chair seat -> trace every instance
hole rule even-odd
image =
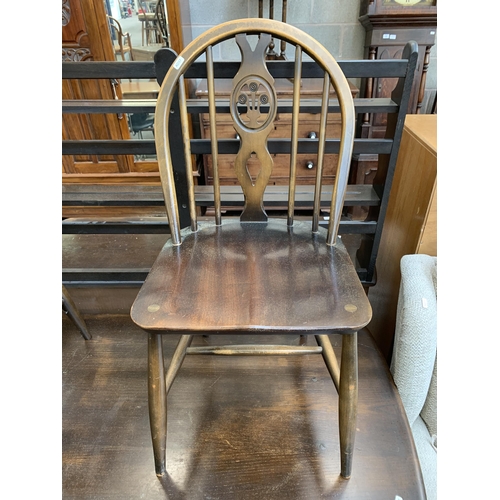
[[[132,130],[134,133],[145,130],[152,129],[154,124],[154,114],[150,113],[131,113],[130,116],[130,122]]]
[[[133,305],[131,313],[134,322],[147,331],[170,333],[197,332],[226,333],[241,332],[258,333],[284,332],[307,333],[330,332],[355,332],[365,326],[371,319],[371,307],[347,251],[340,239],[335,247],[326,246],[326,230],[322,228],[315,234],[311,233],[311,222],[296,221],[290,231],[284,219],[269,219],[267,223],[241,223],[237,220],[225,219],[219,228],[212,223],[199,223],[198,231],[194,233],[188,228],[182,231],[182,246],[173,246],[170,239],[163,247]]]
[[[125,52],[129,52],[130,50],[130,46],[126,45],[123,45],[123,49],[119,44],[114,44],[114,49],[116,53],[121,53],[122,51]]]
[[[154,21],[156,16],[155,13],[140,13],[142,14],[138,14],[138,20],[141,21]]]

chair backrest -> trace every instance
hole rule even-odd
[[[121,43],[121,41],[124,35],[123,32],[122,28],[118,20],[110,16],[107,16],[111,32],[112,32],[113,38],[116,38],[117,41]]]
[[[165,6],[163,1],[158,1],[156,5],[155,14],[155,20],[158,30],[163,41],[167,47],[170,46],[168,31],[167,12],[166,14]]]
[[[235,171],[245,197],[245,205],[240,218],[241,222],[263,222],[268,219],[263,207],[264,192],[273,168],[273,160],[268,148],[268,141],[277,112],[292,112],[291,136],[283,152],[290,154],[288,225],[293,225],[295,200],[296,168],[299,142],[298,131],[301,104],[302,62],[304,54],[316,62],[320,69],[319,74],[323,80],[322,95],[316,109],[320,116],[319,138],[313,141],[318,157],[313,201],[312,231],[317,233],[321,199],[321,186],[326,142],[333,143],[338,162],[332,194],[327,241],[329,245],[335,245],[344,201],[353,146],[355,123],[354,105],[350,87],[342,71],[331,54],[311,36],[292,26],[278,21],[266,19],[240,19],[219,25],[205,32],[186,47],[171,66],[164,80],[158,97],[155,118],[155,139],[162,184],[173,244],[181,244],[179,219],[170,144],[168,138],[169,117],[174,95],[178,90],[192,230],[197,231],[197,221],[192,162],[192,154],[186,95],[185,75],[191,64],[201,56],[206,58],[206,73],[208,89],[208,109],[210,116],[211,151],[214,174],[214,203],[216,224],[221,224],[221,209],[218,167],[218,140],[216,126],[216,112],[229,112],[240,141],[234,164]],[[281,40],[295,47],[294,68],[289,76],[293,78],[293,100],[280,104],[274,86],[275,80],[266,66],[265,55],[271,38]],[[241,56],[241,64],[232,81],[232,92],[229,103],[216,101],[215,96],[213,46],[232,38],[237,42]],[[327,139],[327,118],[331,110],[341,114],[341,138]],[[260,171],[252,177],[247,164],[251,158],[260,162]],[[331,85],[336,93],[336,100],[330,99]],[[250,42],[255,42],[255,48],[251,47]]]

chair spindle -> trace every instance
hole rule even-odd
[[[194,181],[192,163],[192,157],[190,143],[190,134],[186,100],[186,91],[184,77],[181,75],[179,79],[178,87],[180,111],[181,126],[185,159],[187,183],[189,203],[189,208],[192,231],[197,231],[197,219],[194,189]]]
[[[292,128],[290,163],[289,192],[288,207],[288,215],[287,222],[288,226],[292,226],[294,214],[295,196],[296,172],[297,166],[298,137],[300,102],[300,93],[302,66],[302,49],[297,44],[295,52],[295,69],[294,74],[293,97]]]
[[[334,87],[338,97],[343,124],[341,136],[341,146],[339,152],[337,169],[331,201],[327,238],[326,242],[330,247],[336,244],[339,226],[341,218],[347,186],[350,163],[353,147],[354,125],[354,108],[351,104],[347,104],[344,96],[337,88],[338,83],[334,83]],[[344,126],[345,123],[350,124],[350,126]]]
[[[207,78],[207,82],[209,105],[209,112],[210,128],[213,170],[214,201],[215,217],[216,225],[221,226],[221,212],[220,189],[220,184],[218,168],[218,149],[216,116],[215,91],[213,61],[213,54],[212,47],[210,44],[206,50]]]
[[[321,189],[324,159],[324,158],[327,124],[328,106],[330,84],[330,80],[327,72],[325,72],[323,83],[322,101],[322,105],[320,117],[319,132],[319,138],[317,162],[317,168],[315,184],[313,214],[312,231],[318,233],[321,196]]]
[[[287,22],[287,0],[283,0],[282,5],[282,22],[285,23]],[[286,41],[281,39],[280,55],[284,55],[285,54],[286,46]]]

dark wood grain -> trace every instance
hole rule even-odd
[[[279,357],[220,357],[188,356],[169,393],[167,474],[161,481],[155,474],[148,418],[147,389],[147,337],[126,315],[86,316],[86,320],[94,339],[84,342],[70,319],[63,317],[62,348],[62,497],[66,500],[138,500],[194,500],[198,499],[229,500],[297,500],[301,499],[392,500],[397,494],[405,500],[424,500],[422,479],[404,410],[386,365],[367,330],[359,332],[359,394],[353,477],[348,481],[340,478],[337,394],[321,356]],[[193,345],[254,342],[256,337],[197,337]],[[163,337],[167,363],[173,354],[178,336]],[[341,340],[340,336],[330,336],[338,356]],[[278,339],[297,346],[298,336]],[[85,301],[79,301],[80,309],[88,311]],[[315,345],[309,336],[308,345]],[[108,294],[118,294],[112,288]],[[91,293],[86,300],[92,302]]]
[[[163,333],[225,331],[300,331],[306,333],[318,333],[331,330],[354,332],[366,325],[371,317],[371,307],[344,245],[340,242],[331,248],[326,245],[326,230],[321,227],[316,235],[311,234],[311,223],[296,221],[292,230],[287,229],[286,221],[270,219],[267,223],[243,223],[226,218],[220,227],[205,222],[196,234],[187,229],[183,231],[183,244],[178,248],[169,240],[163,248],[135,302],[131,312],[133,320],[144,329]]]

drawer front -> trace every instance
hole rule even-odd
[[[312,131],[319,137],[319,117],[316,115],[301,115],[299,122],[299,138],[307,138]],[[281,115],[275,122],[274,130],[271,131],[270,138],[287,138],[291,137],[292,124],[291,123],[291,115]],[[223,139],[235,138],[236,132],[232,124],[232,120],[225,115],[218,115],[217,120],[217,130],[218,138]],[[330,138],[336,138],[340,137],[341,127],[340,115],[336,114],[330,114],[327,123],[327,136]],[[202,138],[207,139],[211,137],[208,116],[202,114]]]
[[[317,154],[302,154],[298,156],[297,169],[297,183],[307,185],[314,184],[317,167]],[[285,154],[273,154],[274,165],[272,174],[269,183],[277,185],[288,185],[290,156]],[[234,169],[234,155],[221,155],[219,157],[219,173],[220,183],[228,185],[238,184]],[[319,114],[300,114],[298,138],[308,138],[312,132],[319,138]],[[275,121],[274,128],[271,132],[270,138],[290,138],[292,130],[292,114],[279,114]],[[231,139],[237,136],[230,114],[218,114],[216,118],[218,139]],[[332,184],[335,177],[338,155],[325,155],[324,159],[323,180],[324,184]],[[327,128],[327,137],[336,138],[340,137],[341,129],[340,113],[332,113],[328,115]],[[212,157],[204,154],[203,159],[206,184],[213,184],[213,170]],[[202,138],[211,138],[208,114],[201,114],[201,130]],[[256,177],[260,169],[260,163],[258,159],[249,159],[247,167],[252,178]]]
[[[298,155],[297,168],[297,182],[300,184],[314,184],[317,168],[317,155],[312,154],[308,155]],[[283,154],[272,155],[274,163],[273,169],[270,180],[270,184],[283,185],[288,184],[290,164],[290,156]],[[234,168],[234,155],[219,155],[219,175],[221,184],[238,184]],[[323,182],[327,184],[332,184],[335,177],[338,155],[324,155],[323,178]],[[213,184],[213,168],[212,157],[207,155],[204,159],[206,178],[207,184]],[[260,169],[260,162],[257,158],[255,159],[250,158],[247,163],[247,167],[252,178],[256,178]]]

